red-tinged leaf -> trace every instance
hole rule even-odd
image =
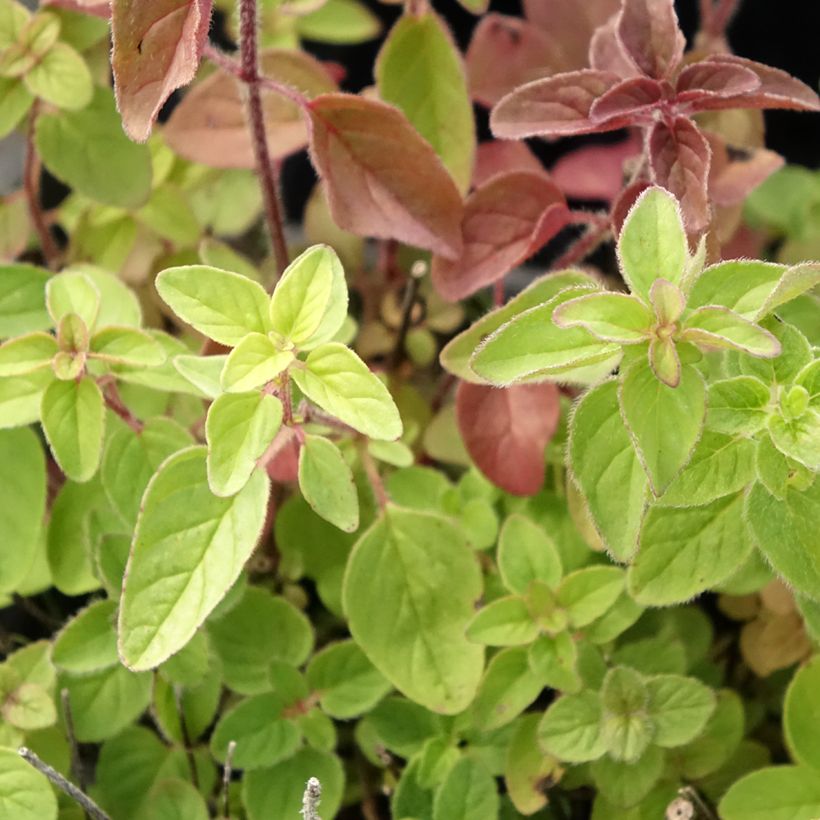
[[[579,199],[589,199],[613,201],[621,190],[624,183],[624,162],[640,153],[643,143],[639,134],[633,130],[627,139],[614,144],[584,146],[561,157],[551,170],[552,179],[566,196]]]
[[[175,152],[186,159],[212,167],[252,169],[256,166],[253,147],[247,121],[246,108],[238,83],[234,77],[222,71],[217,71],[189,91],[174,111],[164,129],[165,139]],[[261,58],[261,68],[264,75],[296,88],[309,98],[336,90],[336,84],[323,65],[304,52],[276,49],[265,52]],[[273,159],[281,159],[304,148],[308,141],[308,130],[298,106],[276,93],[263,90],[262,95],[269,149]]]
[[[459,300],[496,281],[534,253],[569,222],[570,216],[563,194],[544,174],[522,171],[498,175],[468,196],[465,204],[462,228],[463,252],[457,260],[451,261],[435,255],[432,266],[432,279],[437,290],[447,301]]]
[[[527,19],[546,33],[551,43],[551,52],[557,56],[560,71],[577,70],[588,67],[589,48],[590,42],[597,28],[618,12],[622,0],[529,0],[524,0],[524,9]]]
[[[549,49],[549,43],[545,33],[522,19],[491,13],[481,19],[475,29],[465,57],[469,85],[473,99],[489,108],[513,89],[530,81],[555,73],[557,69]]]
[[[808,111],[820,111],[820,98],[812,88],[783,71],[754,61],[732,55],[721,55],[711,56],[702,62],[717,64],[727,64],[747,69],[758,77],[761,85],[755,90],[732,97],[712,97],[699,100],[692,110],[714,110],[736,108],[753,108],[786,109]]]
[[[618,34],[619,16],[615,16],[595,31],[591,40],[589,48],[589,64],[594,69],[611,72],[624,79],[640,75],[640,71],[628,53]]]
[[[381,102],[347,94],[320,95],[309,104],[311,157],[326,186],[332,217],[339,227],[360,235],[395,239],[430,251],[455,260],[461,252],[461,233],[462,201],[454,182],[429,144],[417,133],[400,110]]]
[[[628,117],[632,123],[637,122],[642,114],[647,114],[664,97],[662,84],[648,77],[635,77],[623,81],[606,92],[593,103],[590,110],[590,118],[597,123],[616,118]]]
[[[489,480],[507,492],[521,496],[533,495],[541,489],[545,473],[544,449],[556,431],[559,419],[560,409],[558,388],[551,384],[519,385],[501,389],[461,381],[456,392],[456,409],[458,425],[466,447],[473,461]]]
[[[275,438],[271,446],[271,453],[266,465],[266,470],[270,478],[276,482],[284,483],[298,481],[298,465],[300,449],[300,443],[297,435],[291,427],[282,427]]]
[[[631,184],[621,191],[614,201],[610,213],[611,222],[616,236],[621,232],[625,220],[637,200],[640,196],[651,184],[645,180],[641,180]]]
[[[729,241],[720,248],[720,260],[747,259],[758,259],[763,255],[768,239],[764,233],[755,231],[742,224]]]
[[[677,117],[669,128],[664,122],[658,122],[653,128],[649,138],[649,155],[655,182],[673,193],[680,202],[685,224],[688,232],[699,233],[707,227],[711,217],[708,194],[708,184],[711,154],[709,143],[689,118]]]
[[[150,134],[153,123],[162,106],[174,90],[188,84],[194,78],[209,28],[212,0],[112,0],[112,35],[113,43],[112,64],[118,108],[122,116],[124,129],[133,140],[145,141]]]
[[[595,100],[622,81],[617,75],[592,69],[562,74],[532,82],[517,89],[503,98],[493,110],[491,116],[491,128],[495,136],[508,139],[536,136],[561,136],[614,130],[628,123],[616,120],[596,124],[590,120],[590,110]]]
[[[739,149],[727,145],[721,137],[709,133],[705,135],[711,147],[712,153],[709,186],[709,194],[715,204],[724,208],[742,204],[753,190],[761,184],[784,164],[784,160],[778,153],[765,149]]]
[[[513,171],[526,171],[548,175],[546,169],[542,166],[540,161],[532,152],[526,143],[518,141],[494,140],[479,144],[477,149],[476,160],[473,175],[472,186],[477,188],[496,175]]]
[[[641,70],[648,76],[657,79],[669,78],[681,62],[685,46],[685,38],[680,30],[673,0],[624,0],[618,28],[618,32],[627,52]]]
[[[761,83],[757,75],[745,67],[725,62],[713,62],[701,61],[688,66],[681,71],[678,77],[676,87],[678,104],[690,103],[696,106],[700,100],[715,97],[729,97],[754,91],[760,87]]]

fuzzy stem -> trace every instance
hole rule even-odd
[[[40,759],[35,753],[26,747],[20,747],[17,752],[23,759],[40,772],[54,785],[74,800],[87,814],[93,820],[112,820],[92,799],[53,768]]]
[[[242,78],[246,85],[248,118],[257,169],[264,198],[266,221],[271,238],[273,253],[277,269],[280,275],[288,265],[288,254],[284,234],[276,171],[270,155],[261,98],[261,88],[257,42],[258,26],[257,0],[240,0],[240,49]]]
[[[307,782],[303,796],[303,806],[301,812],[303,816],[304,820],[321,820],[318,814],[318,806],[320,802],[321,794],[321,785],[319,780],[312,776]]]
[[[393,368],[398,367],[402,360],[405,342],[411,324],[413,309],[416,303],[419,288],[422,278],[427,274],[427,265],[422,261],[417,261],[412,267],[405,288],[402,304],[402,314],[399,328],[391,359]]]
[[[24,188],[30,219],[38,237],[43,255],[49,268],[54,270],[58,267],[59,250],[45,220],[40,203],[40,185],[41,163],[36,148],[34,138],[34,131],[37,115],[37,104],[32,109],[28,124],[24,170]]]
[[[178,686],[173,687],[174,701],[180,724],[181,733],[187,759],[192,785],[199,791],[199,780],[195,758],[184,712],[184,708],[182,698],[182,688]]]
[[[379,508],[383,509],[387,506],[389,499],[384,483],[373,458],[367,448],[367,441],[362,439],[360,449],[360,454],[364,470],[375,496]]]
[[[223,773],[222,786],[222,817],[226,820],[229,818],[229,789],[232,776],[232,766],[233,758],[236,747],[236,741],[232,740],[228,743]]]
[[[116,383],[109,377],[104,377],[100,381],[100,385],[106,405],[116,414],[133,430],[138,434],[142,432],[144,425],[130,410],[123,402],[118,390]]]

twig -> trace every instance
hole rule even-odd
[[[51,630],[59,629],[63,625],[61,621],[51,616],[37,605],[32,599],[22,596],[18,593],[13,593],[12,597],[14,604],[22,609],[47,628]]]
[[[379,507],[383,509],[387,506],[389,499],[384,483],[373,458],[367,448],[367,441],[362,438],[360,448],[360,453],[362,464],[369,482],[372,488]]]
[[[301,812],[303,816],[304,820],[321,820],[317,811],[321,796],[321,785],[319,780],[312,776],[307,782],[303,797],[303,806]]]
[[[70,693],[66,687],[61,690],[61,699],[65,724],[70,748],[70,772],[72,777],[78,782],[80,790],[84,792],[87,790],[87,786],[84,768],[80,756],[79,747],[76,736],[73,719],[73,714],[70,703]],[[88,817],[87,811],[85,816]]]
[[[199,781],[195,758],[186,722],[182,700],[182,688],[174,685],[173,690],[175,704],[179,720],[182,738],[184,745],[190,773],[191,781],[194,787],[199,790]]]
[[[415,305],[421,281],[426,274],[428,269],[425,262],[418,260],[411,268],[409,278],[406,284],[401,309],[402,313],[398,333],[391,358],[392,368],[397,368],[403,357],[403,351],[407,335],[411,325],[413,309]]]
[[[137,433],[141,433],[143,429],[144,425],[130,410],[124,403],[120,395],[115,381],[109,377],[104,377],[99,382],[106,405],[128,425],[133,430]]]
[[[112,820],[109,816],[85,793],[53,768],[40,759],[35,753],[26,747],[20,747],[17,752],[23,759],[40,772],[54,785],[74,800],[87,814],[93,820]]]
[[[221,799],[222,807],[222,817],[227,819],[229,816],[229,789],[232,776],[232,762],[236,747],[236,741],[230,740],[227,747],[225,763],[223,768],[222,789]]]
[[[272,162],[269,150],[261,98],[261,88],[257,42],[258,26],[257,0],[240,0],[240,50],[242,79],[247,87],[248,118],[256,163],[264,198],[266,219],[271,239],[275,262],[279,275],[283,273],[288,263],[288,254],[284,234],[276,171]]]
[[[36,102],[29,117],[27,133],[24,169],[24,189],[30,218],[40,243],[43,255],[49,268],[53,270],[57,268],[60,253],[43,215],[40,202],[40,183],[41,165],[34,138],[34,132],[38,109]]]

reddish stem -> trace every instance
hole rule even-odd
[[[588,228],[567,250],[564,254],[551,265],[551,269],[560,270],[581,262],[598,247],[601,242],[605,239],[610,230],[609,219],[590,219],[588,221]]]
[[[493,294],[495,307],[502,307],[505,303],[505,277],[503,276],[494,282]]]
[[[384,483],[373,458],[367,449],[367,442],[363,440],[359,449],[363,467],[366,475],[374,493],[379,508],[383,509],[387,506],[389,499]]]
[[[41,164],[34,140],[34,130],[37,114],[37,107],[36,102],[30,115],[27,133],[24,173],[24,189],[30,218],[39,240],[42,252],[49,268],[53,270],[57,268],[59,257],[59,250],[45,220],[40,203],[40,184]]]
[[[257,43],[258,23],[256,0],[240,0],[240,33],[241,77],[247,88],[248,117],[257,169],[264,197],[266,220],[271,238],[275,263],[280,276],[287,266],[288,257],[279,198],[277,174],[270,155],[261,98],[261,83]]]
[[[108,377],[104,377],[99,383],[101,388],[106,405],[128,425],[133,430],[138,434],[142,432],[144,425],[130,410],[123,402],[119,393],[116,383]]]
[[[738,10],[740,5],[740,0],[720,0],[715,9],[711,21],[710,32],[715,36],[723,36],[731,21]]]

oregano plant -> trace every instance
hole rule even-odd
[[[394,818],[398,820],[641,820],[811,820],[820,816],[820,366],[819,361],[820,181],[766,147],[761,109],[779,108],[816,118],[820,100],[810,84],[732,51],[729,24],[746,10],[738,0],[700,0],[697,32],[686,42],[673,0],[525,0],[517,18],[482,0],[384,2],[357,0],[0,0],[0,137],[14,134],[24,150],[20,188],[0,195],[0,819],[65,820]],[[617,131],[614,141],[577,140],[556,156],[555,141]]]

